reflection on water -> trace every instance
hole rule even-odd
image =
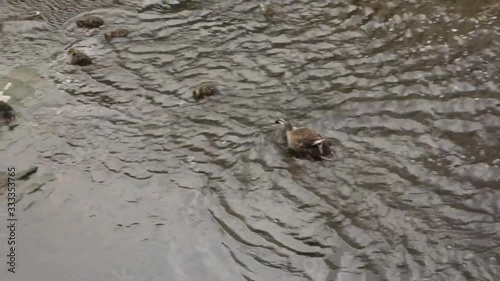
[[[66,217],[55,216],[80,235],[76,221],[84,226],[92,215],[96,217],[95,226],[81,234],[106,236],[101,242],[84,243],[86,238],[77,238],[85,256],[97,251],[103,259],[112,255],[126,255],[127,250],[150,249],[134,274],[121,267],[76,275],[82,278],[125,275],[146,280],[167,279],[280,280],[498,280],[500,276],[500,226],[498,216],[500,209],[500,94],[498,90],[499,23],[491,1],[482,6],[470,1],[283,1],[284,18],[268,20],[261,14],[258,1],[184,1],[180,3],[117,1],[81,1],[64,5],[55,0],[37,1],[7,1],[0,6],[14,15],[26,14],[34,8],[42,12],[43,23],[4,21],[1,42],[5,49],[0,62],[9,67],[18,64],[37,65],[44,80],[25,112],[25,120],[34,127],[31,148],[45,168],[74,174],[70,180],[79,182],[71,191],[53,188],[49,196],[36,199],[40,206],[48,199],[57,210],[69,210]],[[333,141],[339,157],[336,162],[312,162],[290,157],[280,145],[273,121],[284,116],[298,125],[315,128]],[[78,29],[73,20],[84,13],[105,17],[106,25],[96,33]],[[193,87],[204,81],[216,81],[224,94],[196,101],[191,98]],[[77,47],[93,58],[94,65],[82,68],[67,64],[64,48]],[[128,37],[105,42],[103,33],[123,27],[131,31]],[[65,258],[72,253],[64,243],[46,263]],[[69,267],[64,273],[75,274],[79,269]],[[55,270],[46,276],[59,278]],[[81,259],[92,266],[96,261]],[[125,250],[115,245],[128,244]]]

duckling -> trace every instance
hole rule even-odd
[[[273,4],[267,4],[259,3],[260,7],[263,14],[266,19],[270,19],[274,17],[275,16],[283,15],[284,13],[282,9],[279,5]]]
[[[0,102],[0,118],[3,118],[7,124],[11,123],[15,118],[15,114],[13,108],[6,102],[2,100]]]
[[[88,16],[80,20],[77,20],[76,25],[80,28],[86,28],[88,29],[97,28],[103,25],[104,24],[104,20],[98,17],[94,16]]]
[[[220,94],[220,90],[218,89],[216,84],[211,82],[205,82],[196,87],[196,88],[193,92],[193,97],[196,99],[200,99],[206,96],[210,96],[218,94]]]
[[[275,123],[284,125],[286,130],[286,135],[287,147],[292,151],[300,155],[305,156],[309,156],[317,160],[335,160],[336,158],[335,154],[330,148],[331,142],[323,137],[312,129],[308,128],[301,128],[293,127],[289,121],[280,118],[273,123]]]
[[[128,29],[122,28],[111,31],[104,34],[105,39],[109,42],[110,41],[114,38],[121,37],[126,37],[130,33]]]
[[[67,53],[70,57],[70,63],[74,65],[84,66],[92,64],[92,60],[86,54],[81,51],[77,50],[73,48],[70,48],[67,52]]]

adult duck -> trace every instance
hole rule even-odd
[[[291,123],[284,119],[280,118],[275,121],[275,123],[284,125],[286,131],[286,135],[287,147],[292,151],[301,156],[307,156],[317,160],[335,160],[336,158],[334,151],[330,149],[331,142],[327,139],[322,136],[314,130],[310,128],[301,128],[293,127]]]

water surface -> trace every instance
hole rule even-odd
[[[268,21],[259,13],[258,1],[185,1],[178,3],[119,1],[3,1],[0,10],[8,11],[2,23],[0,75],[25,86],[24,95],[11,93],[21,120],[15,131],[0,131],[1,168],[40,166],[33,181],[55,176],[36,192],[24,195],[19,203],[19,271],[14,280],[307,280],[392,281],[429,280],[433,281],[500,280],[500,235],[500,98],[498,76],[500,41],[498,7],[487,1],[481,6],[475,1],[282,1],[286,16]],[[311,126],[333,141],[338,158],[335,162],[312,162],[291,157],[279,144],[278,129],[272,122],[279,117],[289,118],[296,126]],[[217,81],[224,93],[196,103],[191,96],[194,86],[204,81]],[[85,13],[104,17],[107,25],[97,32],[77,29],[73,21]],[[94,59],[92,67],[69,66],[64,52],[69,46],[82,49]],[[132,29],[130,36],[105,43],[103,33],[119,27]],[[41,11],[43,20],[21,20],[35,10]]]

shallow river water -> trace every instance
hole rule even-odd
[[[18,171],[34,166],[39,169],[26,180],[17,182],[17,263],[15,275],[6,271],[7,228],[0,228],[0,280],[187,280],[441,281],[500,280],[500,93],[499,89],[500,9],[493,1],[451,0],[338,1],[282,0],[284,15],[266,21],[259,9],[259,2],[242,0],[165,2],[124,0],[93,1],[31,0],[0,0],[0,89],[11,83],[5,94],[12,97],[12,106],[16,109],[18,126],[11,130],[0,128],[0,168],[16,167]],[[281,147],[279,126],[272,123],[283,116],[297,125],[314,128],[333,141],[338,160],[331,162],[316,162],[292,157]],[[216,81],[224,94],[199,101],[192,100],[192,89],[203,81]],[[79,67],[68,64],[65,52],[70,46],[83,50],[95,60],[92,66]],[[89,13],[105,18],[106,26],[90,32],[75,27],[75,19]],[[122,26],[132,31],[129,37],[106,42],[103,33]],[[2,226],[6,220],[6,199],[0,196]],[[42,19],[24,20],[35,11],[41,11]]]

